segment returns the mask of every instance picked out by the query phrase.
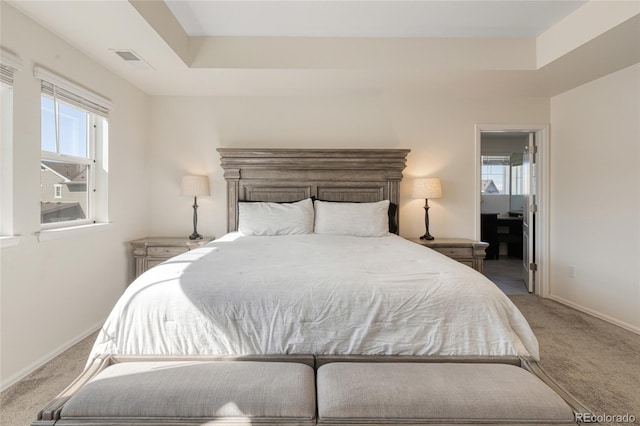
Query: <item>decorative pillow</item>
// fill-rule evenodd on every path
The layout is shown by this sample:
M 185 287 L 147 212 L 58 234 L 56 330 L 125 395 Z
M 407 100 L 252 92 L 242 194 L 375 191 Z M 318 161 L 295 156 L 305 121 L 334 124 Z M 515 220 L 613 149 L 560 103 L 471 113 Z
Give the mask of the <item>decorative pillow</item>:
M 389 231 L 388 213 L 389 205 L 389 200 L 379 201 L 380 202 L 366 203 L 332 202 L 318 201 L 314 201 L 315 218 L 314 232 L 318 234 L 347 235 L 370 237 L 374 237 L 385 236 Z
M 238 202 L 239 216 L 238 231 L 244 235 L 261 236 L 304 234 L 313 233 L 314 223 L 314 212 L 313 203 L 310 198 L 296 202 L 290 203 L 256 202 Z

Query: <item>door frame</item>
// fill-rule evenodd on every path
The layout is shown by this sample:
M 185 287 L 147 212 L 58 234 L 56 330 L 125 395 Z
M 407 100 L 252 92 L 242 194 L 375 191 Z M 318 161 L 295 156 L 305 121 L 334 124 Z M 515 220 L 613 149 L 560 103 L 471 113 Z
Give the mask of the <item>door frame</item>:
M 549 259 L 549 247 L 550 243 L 549 234 L 549 172 L 550 168 L 549 159 L 549 124 L 535 124 L 531 125 L 521 124 L 502 125 L 490 124 L 477 124 L 475 139 L 475 165 L 474 218 L 475 239 L 479 240 L 481 231 L 480 225 L 481 209 L 481 132 L 533 132 L 536 136 L 537 155 L 536 160 L 536 199 L 538 208 L 536 214 L 535 235 L 535 256 L 537 267 L 535 274 L 535 294 L 542 297 L 548 297 L 549 291 L 550 264 Z

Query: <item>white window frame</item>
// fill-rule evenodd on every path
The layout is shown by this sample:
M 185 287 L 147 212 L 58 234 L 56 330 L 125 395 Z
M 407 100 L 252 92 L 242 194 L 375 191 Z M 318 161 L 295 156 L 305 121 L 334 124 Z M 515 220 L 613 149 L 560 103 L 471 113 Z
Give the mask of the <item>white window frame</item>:
M 510 191 L 511 195 L 522 195 L 524 187 L 523 188 L 524 183 L 523 166 L 524 165 L 520 164 L 519 165 L 515 165 L 511 167 L 511 184 Z
M 21 59 L 4 48 L 0 48 L 0 69 L 1 73 L 0 82 L 3 91 L 0 122 L 1 122 L 0 147 L 0 168 L 2 175 L 0 181 L 0 248 L 15 246 L 19 243 L 19 237 L 14 236 L 13 205 L 14 188 L 13 179 L 13 147 L 14 143 L 13 132 L 13 107 L 14 75 L 15 71 L 22 70 L 23 64 Z
M 491 196 L 510 195 L 511 177 L 510 164 L 505 164 L 501 165 L 497 164 L 495 165 L 498 166 L 506 167 L 506 171 L 503 172 L 503 183 L 505 187 L 502 192 L 494 193 L 482 193 L 482 196 Z M 481 180 L 485 180 L 485 176 L 483 168 L 485 167 L 484 161 L 484 157 L 501 157 L 510 158 L 510 154 L 482 154 L 481 157 L 482 162 L 481 167 Z
M 62 198 L 62 194 L 63 188 L 62 190 L 63 185 L 61 184 L 54 184 L 54 198 L 58 199 L 61 198 Z
M 76 164 L 87 167 L 87 210 L 85 213 L 86 218 L 73 220 L 47 223 L 41 223 L 41 229 L 48 229 L 64 227 L 80 226 L 95 223 L 95 193 L 97 190 L 95 183 L 95 171 L 96 121 L 95 114 L 86 111 L 88 116 L 86 125 L 87 133 L 87 157 L 81 157 L 63 154 L 59 153 L 60 148 L 59 133 L 59 129 L 56 124 L 56 152 L 41 150 L 41 160 L 45 160 Z M 59 106 L 61 103 L 78 110 L 82 109 L 59 100 L 54 97 L 54 115 L 57 123 L 59 112 Z M 50 97 L 42 93 L 42 97 Z
M 43 81 L 42 97 L 48 97 L 54 100 L 54 112 L 57 122 L 58 107 L 61 103 L 86 112 L 88 116 L 87 153 L 87 157 L 79 157 L 41 150 L 41 159 L 86 165 L 88 169 L 87 176 L 87 199 L 88 205 L 85 219 L 47 223 L 41 223 L 40 240 L 50 238 L 42 233 L 53 230 L 74 229 L 96 224 L 104 224 L 109 222 L 108 215 L 108 113 L 112 108 L 111 101 L 39 66 L 34 66 L 34 76 Z M 56 151 L 59 151 L 59 130 L 56 125 Z M 63 96 L 58 97 L 58 89 Z M 58 232 L 50 235 L 63 235 Z
M 3 81 L 0 84 L 0 90 L 2 90 L 2 103 L 0 111 L 2 115 L 1 120 L 0 151 L 1 167 L 1 172 L 0 205 L 2 209 L 0 213 L 1 222 L 0 227 L 2 236 L 9 236 L 13 235 L 13 135 L 13 87 Z

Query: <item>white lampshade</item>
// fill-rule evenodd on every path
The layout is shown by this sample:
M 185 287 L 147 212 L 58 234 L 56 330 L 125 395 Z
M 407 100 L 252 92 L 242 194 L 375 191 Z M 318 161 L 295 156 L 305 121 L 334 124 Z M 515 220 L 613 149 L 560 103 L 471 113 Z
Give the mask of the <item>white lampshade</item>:
M 181 191 L 183 195 L 192 196 L 201 196 L 210 195 L 210 191 L 209 180 L 207 176 L 183 176 L 181 182 Z
M 413 183 L 412 198 L 429 199 L 436 199 L 442 197 L 442 191 L 440 179 L 439 177 L 433 177 L 431 178 L 419 178 L 414 180 Z

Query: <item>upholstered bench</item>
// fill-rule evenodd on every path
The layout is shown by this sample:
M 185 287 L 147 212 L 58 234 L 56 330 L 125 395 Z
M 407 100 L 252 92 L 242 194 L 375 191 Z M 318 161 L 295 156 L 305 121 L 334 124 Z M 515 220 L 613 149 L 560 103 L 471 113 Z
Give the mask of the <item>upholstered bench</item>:
M 389 363 L 336 362 L 322 365 L 317 371 L 318 424 L 405 424 L 428 423 L 448 424 L 463 423 L 517 424 L 553 424 L 560 423 L 575 424 L 573 409 L 553 390 L 538 377 L 521 367 L 507 364 L 457 363 Z
M 286 355 L 245 357 L 182 357 L 106 356 L 98 358 L 60 395 L 40 412 L 33 426 L 92 425 L 210 425 L 267 424 L 271 425 L 358 424 L 453 424 L 460 423 L 509 424 L 538 424 L 575 423 L 573 414 L 588 411 L 547 377 L 537 363 L 517 358 L 492 357 L 463 359 L 458 357 L 327 356 L 323 357 Z
M 32 425 L 114 425 L 127 424 L 198 425 L 211 423 L 216 425 L 261 424 L 296 425 L 315 424 L 316 403 L 313 358 L 309 362 L 285 362 L 222 360 L 192 360 L 117 362 L 118 358 L 103 361 L 101 367 L 95 367 L 91 377 L 83 379 L 68 392 L 40 413 L 39 420 Z

